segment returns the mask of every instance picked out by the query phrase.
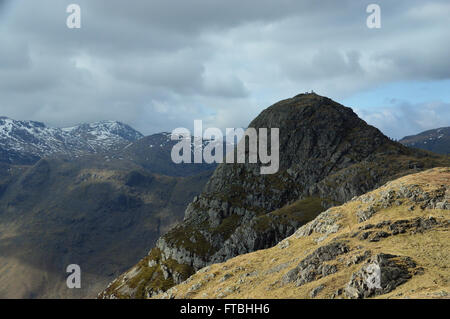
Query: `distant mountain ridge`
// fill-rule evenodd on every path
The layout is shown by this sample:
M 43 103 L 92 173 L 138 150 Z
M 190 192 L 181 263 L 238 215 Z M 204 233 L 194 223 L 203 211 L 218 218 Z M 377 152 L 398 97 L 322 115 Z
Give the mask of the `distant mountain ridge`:
M 208 171 L 216 167 L 216 163 L 208 164 L 204 162 L 202 164 L 182 163 L 176 164 L 171 159 L 171 152 L 174 145 L 178 143 L 178 140 L 171 140 L 172 133 L 167 132 L 163 132 L 144 137 L 122 149 L 116 156 L 133 162 L 152 172 L 172 176 L 191 176 L 203 172 Z M 227 143 L 235 146 L 233 142 L 229 143 L 222 140 L 210 140 L 202 139 L 202 148 L 211 143 L 222 146 L 225 155 Z M 194 138 L 191 136 L 191 155 L 193 154 L 194 146 Z
M 407 136 L 400 140 L 399 142 L 406 146 L 411 147 L 422 149 L 430 151 L 441 154 L 448 155 L 450 154 L 450 127 L 444 127 L 425 131 L 416 135 Z
M 34 121 L 25 121 L 15 120 L 5 117 L 0 117 L 0 162 L 12 164 L 33 164 L 43 157 L 50 157 L 56 155 L 60 155 L 77 156 L 87 154 L 92 154 L 121 149 L 127 145 L 140 139 L 143 135 L 128 125 L 117 121 L 103 121 L 86 124 L 82 124 L 67 128 L 56 128 L 47 126 L 43 123 Z

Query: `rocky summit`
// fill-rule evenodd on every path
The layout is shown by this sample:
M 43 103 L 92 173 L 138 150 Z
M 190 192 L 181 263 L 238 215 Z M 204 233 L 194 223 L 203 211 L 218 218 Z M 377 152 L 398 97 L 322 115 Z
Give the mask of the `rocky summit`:
M 182 283 L 155 297 L 158 298 L 344 298 L 349 299 L 372 298 L 448 298 L 450 273 L 448 267 L 450 246 L 448 233 L 450 224 L 450 167 L 432 169 L 400 178 L 364 195 L 355 198 L 343 205 L 331 208 L 321 214 L 313 221 L 301 227 L 291 236 L 282 241 L 275 247 L 235 257 L 224 263 L 207 266 Z M 374 211 L 363 221 L 359 215 L 366 211 Z
M 252 128 L 280 128 L 280 170 L 274 175 L 260 175 L 261 164 L 220 164 L 208 182 L 203 193 L 195 198 L 186 209 L 184 221 L 159 239 L 155 247 L 135 266 L 115 280 L 100 294 L 99 298 L 139 298 L 152 297 L 182 282 L 197 271 L 210 264 L 223 262 L 236 256 L 271 247 L 291 235 L 300 227 L 309 222 L 326 209 L 340 204 L 374 189 L 396 178 L 437 166 L 450 166 L 450 158 L 422 151 L 410 149 L 390 139 L 358 117 L 351 109 L 324 97 L 313 93 L 303 94 L 278 102 L 265 110 L 248 125 Z M 321 272 L 334 272 L 333 268 L 324 268 L 319 258 L 317 265 Z M 322 227 L 331 231 L 337 226 L 328 220 Z M 343 254 L 348 249 L 343 242 L 338 251 Z M 318 267 L 314 272 L 313 278 L 320 276 Z M 309 275 L 302 279 L 308 281 Z M 298 273 L 302 273 L 303 269 L 299 268 Z

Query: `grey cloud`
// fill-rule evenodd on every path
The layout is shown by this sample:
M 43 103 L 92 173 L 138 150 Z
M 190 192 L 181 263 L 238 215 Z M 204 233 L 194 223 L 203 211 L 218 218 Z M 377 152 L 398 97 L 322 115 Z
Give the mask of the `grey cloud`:
M 35 1 L 7 2 L 3 0 L 0 4 L 0 87 L 0 114 L 21 119 L 41 120 L 53 125 L 71 125 L 78 122 L 108 119 L 122 120 L 148 133 L 191 125 L 194 119 L 204 119 L 208 124 L 220 127 L 244 126 L 265 107 L 278 100 L 311 89 L 336 99 L 347 97 L 357 92 L 395 81 L 449 78 L 448 11 L 450 7 L 446 1 L 378 1 L 382 8 L 382 30 L 369 30 L 365 25 L 367 3 L 354 1 L 242 0 L 179 0 L 125 1 L 121 0 Z M 82 11 L 82 29 L 70 31 L 65 25 L 67 5 L 73 2 L 80 4 Z M 393 121 L 402 119 L 391 110 Z M 424 115 L 412 112 L 412 116 Z M 408 126 L 411 130 L 420 126 Z
M 289 75 L 294 79 L 306 79 L 313 80 L 317 79 L 341 77 L 343 75 L 349 75 L 354 76 L 364 73 L 359 61 L 360 57 L 360 53 L 357 51 L 340 52 L 333 49 L 329 49 L 327 50 L 321 50 L 314 52 L 312 57 L 308 59 L 309 58 L 291 56 L 290 59 L 283 61 L 283 66 L 285 73 Z
M 204 67 L 201 60 L 192 56 L 192 54 L 179 52 L 173 53 L 170 52 L 159 56 L 150 56 L 131 58 L 127 64 L 119 64 L 112 66 L 112 71 L 115 77 L 125 80 L 130 80 L 138 84 L 165 88 L 184 93 L 197 89 L 201 84 L 201 76 L 204 71 Z
M 24 69 L 29 67 L 31 62 L 29 54 L 29 49 L 25 43 L 20 43 L 11 39 L 5 39 L 2 44 L 4 45 L 0 51 L 0 67 L 2 70 L 15 69 Z
M 369 109 L 356 109 L 355 112 L 370 124 L 378 127 L 381 131 L 389 136 L 399 139 L 408 135 L 412 135 L 424 131 L 440 127 L 445 127 L 449 125 L 450 113 L 450 103 L 439 101 L 413 104 L 394 100 L 394 104 L 388 107 L 381 107 Z

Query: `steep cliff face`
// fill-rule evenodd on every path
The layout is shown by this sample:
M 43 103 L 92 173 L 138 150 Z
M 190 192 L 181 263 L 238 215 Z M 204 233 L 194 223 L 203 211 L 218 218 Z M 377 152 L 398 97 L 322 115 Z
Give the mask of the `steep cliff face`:
M 450 222 L 450 167 L 430 169 L 424 172 L 409 175 L 388 183 L 373 191 L 355 198 L 341 206 L 331 208 L 324 212 L 273 248 L 239 256 L 226 262 L 205 267 L 181 284 L 155 297 L 160 298 L 438 298 L 448 298 L 450 273 L 448 267 L 450 244 L 448 237 Z
M 149 297 L 181 282 L 197 270 L 212 263 L 222 262 L 232 257 L 272 246 L 293 233 L 297 228 L 313 219 L 321 212 L 327 208 L 362 194 L 396 177 L 434 166 L 446 166 L 450 164 L 450 159 L 420 151 L 409 149 L 387 138 L 377 129 L 368 125 L 351 110 L 327 98 L 313 94 L 302 94 L 289 99 L 280 101 L 262 112 L 249 126 L 255 128 L 280 128 L 280 167 L 276 174 L 260 175 L 261 164 L 221 164 L 216 170 L 202 193 L 186 209 L 184 221 L 159 239 L 155 247 L 139 264 L 110 284 L 99 296 L 105 298 L 111 297 L 134 298 Z

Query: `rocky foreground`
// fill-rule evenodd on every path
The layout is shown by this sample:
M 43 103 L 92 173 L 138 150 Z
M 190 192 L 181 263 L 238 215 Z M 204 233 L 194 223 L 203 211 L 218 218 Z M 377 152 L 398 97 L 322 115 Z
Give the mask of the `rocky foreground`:
M 450 168 L 433 168 L 423 172 L 406 176 L 390 182 L 375 190 L 355 198 L 341 206 L 330 208 L 274 247 L 239 256 L 222 263 L 210 265 L 198 271 L 184 282 L 155 297 L 158 298 L 369 298 L 373 297 L 390 298 L 448 298 L 450 291 Z

